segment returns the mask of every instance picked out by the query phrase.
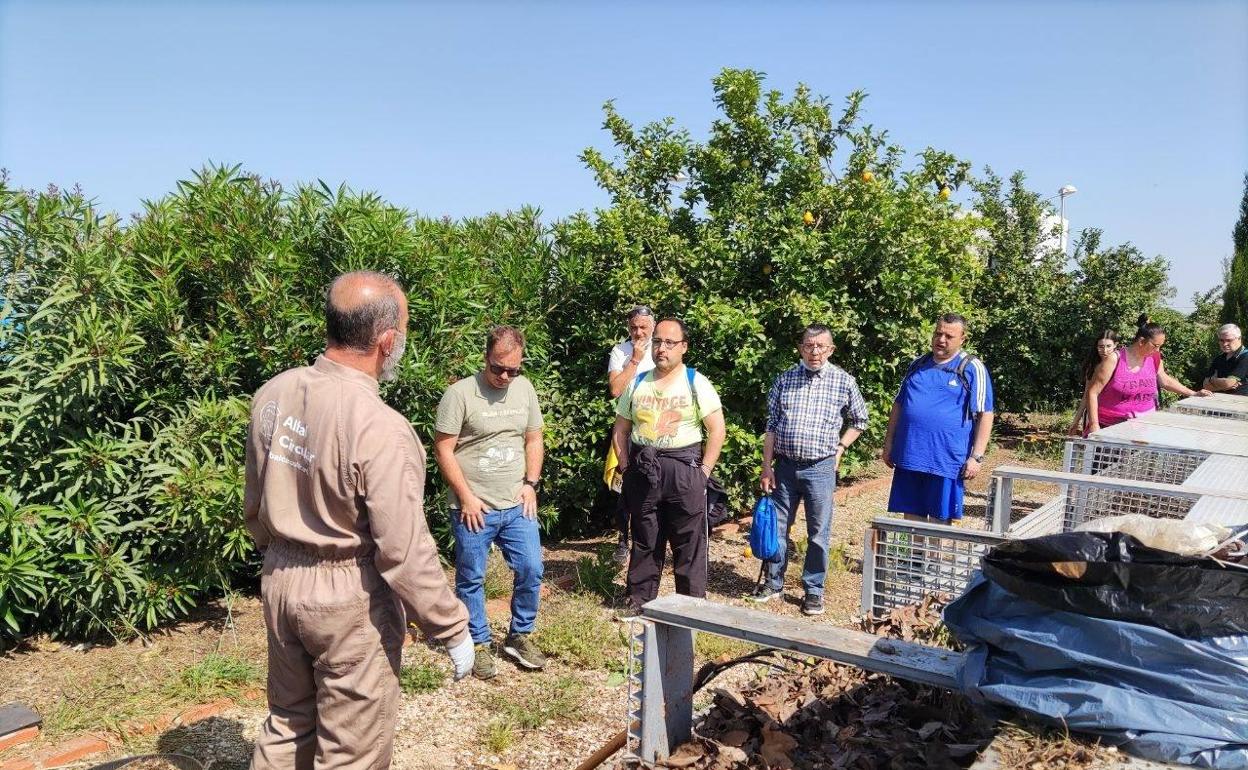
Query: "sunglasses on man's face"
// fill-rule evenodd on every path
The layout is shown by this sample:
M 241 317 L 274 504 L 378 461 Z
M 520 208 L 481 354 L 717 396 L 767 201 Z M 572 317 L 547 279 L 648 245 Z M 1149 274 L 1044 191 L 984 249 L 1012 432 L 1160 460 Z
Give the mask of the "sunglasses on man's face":
M 492 362 L 487 362 L 489 370 L 494 376 L 502 376 L 505 374 L 509 377 L 514 378 L 520 375 L 521 371 L 521 367 L 516 367 L 514 368 L 501 366 Z

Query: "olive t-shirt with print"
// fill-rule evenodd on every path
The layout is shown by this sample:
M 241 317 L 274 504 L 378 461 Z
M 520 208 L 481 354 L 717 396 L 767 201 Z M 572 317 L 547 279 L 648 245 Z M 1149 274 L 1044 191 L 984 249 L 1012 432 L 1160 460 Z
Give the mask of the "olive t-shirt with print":
M 664 391 L 657 388 L 655 382 L 656 371 L 650 371 L 639 382 L 635 378 L 617 400 L 616 414 L 632 421 L 631 441 L 636 444 L 666 449 L 679 448 L 699 444 L 702 440 L 702 419 L 722 408 L 720 398 L 710 381 L 700 373 L 695 373 L 694 386 L 697 391 L 697 410 L 691 393 L 687 373 L 683 368 L 681 372 L 672 379 Z
M 536 393 L 530 381 L 522 376 L 515 378 L 506 389 L 493 388 L 485 379 L 483 372 L 451 384 L 443 395 L 436 412 L 435 431 L 458 436 L 454 454 L 469 487 L 488 509 L 501 510 L 517 505 L 525 471 L 524 437 L 527 432 L 542 429 L 543 419 Z M 458 509 L 459 502 L 453 490 L 449 490 L 450 506 Z

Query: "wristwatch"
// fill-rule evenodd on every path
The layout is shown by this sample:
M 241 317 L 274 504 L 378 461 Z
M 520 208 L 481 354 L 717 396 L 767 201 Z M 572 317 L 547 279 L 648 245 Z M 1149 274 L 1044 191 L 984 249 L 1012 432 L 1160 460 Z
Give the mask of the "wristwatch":
M 537 479 L 532 479 L 525 478 L 522 483 L 533 488 L 535 492 L 540 491 L 542 481 L 540 477 Z
M 976 455 L 972 455 L 970 459 L 974 459 L 978 463 L 983 463 L 985 455 L 981 454 Z

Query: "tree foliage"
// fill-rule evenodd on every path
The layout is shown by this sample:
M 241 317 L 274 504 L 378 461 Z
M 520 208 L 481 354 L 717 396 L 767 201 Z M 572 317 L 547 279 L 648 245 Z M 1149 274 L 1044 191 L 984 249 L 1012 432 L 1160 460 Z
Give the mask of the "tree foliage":
M 1227 270 L 1227 280 L 1223 295 L 1223 302 L 1219 319 L 1223 323 L 1235 323 L 1241 326 L 1248 326 L 1248 172 L 1244 178 L 1244 192 L 1241 200 L 1239 216 L 1232 233 L 1233 252 L 1230 264 Z
M 621 312 L 638 301 L 688 321 L 692 340 L 686 360 L 713 379 L 724 401 L 729 436 L 723 462 L 740 498 L 757 475 L 766 396 L 773 376 L 795 362 L 797 337 L 805 323 L 820 322 L 831 326 L 837 343 L 836 360 L 855 374 L 875 415 L 865 448 L 881 436 L 888 403 L 904 365 L 923 349 L 932 319 L 941 312 L 969 310 L 964 287 L 972 284 L 981 268 L 973 250 L 976 222 L 939 194 L 942 186 L 957 187 L 967 181 L 969 164 L 930 148 L 912 160 L 882 132 L 861 121 L 862 92 L 852 93 L 839 110 L 801 85 L 787 100 L 779 91 L 764 91 L 761 73 L 726 69 L 713 82 L 719 115 L 702 143 L 666 120 L 635 127 L 607 102 L 604 125 L 615 145 L 612 159 L 591 148 L 582 157 L 610 198 L 610 205 L 591 214 L 582 213 L 555 225 L 563 278 L 574 286 L 566 294 L 584 299 L 555 317 L 569 361 L 582 361 L 574 376 L 592 393 L 602 393 L 604 351 L 621 336 Z M 590 316 L 579 311 L 587 306 L 609 311 Z
M 1100 229 L 1088 228 L 1078 236 L 1070 259 L 1061 251 L 1057 232 L 1045 229 L 1054 211 L 1040 195 L 1026 188 L 1023 173 L 1015 172 L 1006 184 L 989 169 L 975 184 L 975 209 L 983 215 L 985 272 L 972 291 L 982 330 L 975 335 L 977 348 L 992 370 L 1000 408 L 1008 410 L 1057 409 L 1069 407 L 1082 391 L 1081 363 L 1102 331 L 1111 329 L 1127 339 L 1134 334 L 1137 317 L 1143 313 L 1165 321 L 1172 329 L 1166 357 L 1181 352 L 1179 370 L 1170 365 L 1170 371 L 1188 373 L 1201 354 L 1191 346 L 1205 338 L 1201 351 L 1208 347 L 1207 310 L 1201 309 L 1189 317 L 1163 307 L 1172 292 L 1168 284 L 1168 265 L 1163 257 L 1147 257 L 1130 243 L 1105 248 Z

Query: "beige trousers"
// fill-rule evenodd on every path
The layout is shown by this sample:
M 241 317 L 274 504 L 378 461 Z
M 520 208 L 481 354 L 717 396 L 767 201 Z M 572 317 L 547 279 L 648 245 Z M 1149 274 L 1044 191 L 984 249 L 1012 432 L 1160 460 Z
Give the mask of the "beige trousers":
M 259 770 L 385 769 L 390 766 L 399 692 L 398 675 L 403 634 L 403 614 L 397 599 L 373 566 L 372 556 L 330 562 L 289 543 L 275 542 L 266 551 L 262 576 L 262 598 L 268 636 L 268 697 L 270 712 L 257 737 L 251 766 Z

